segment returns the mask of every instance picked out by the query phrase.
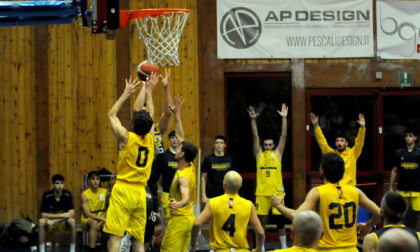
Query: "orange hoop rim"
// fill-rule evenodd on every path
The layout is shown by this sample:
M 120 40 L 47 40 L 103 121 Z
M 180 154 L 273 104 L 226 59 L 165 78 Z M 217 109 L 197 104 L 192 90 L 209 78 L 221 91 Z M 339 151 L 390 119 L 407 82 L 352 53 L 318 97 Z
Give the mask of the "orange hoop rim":
M 158 16 L 159 15 L 167 15 L 175 13 L 176 14 L 186 13 L 190 13 L 189 9 L 167 8 L 158 8 L 154 9 L 149 9 L 127 10 L 120 10 L 120 29 L 124 29 L 130 19 L 131 20 L 140 18 L 142 19 L 147 16 L 150 16 L 154 18 Z

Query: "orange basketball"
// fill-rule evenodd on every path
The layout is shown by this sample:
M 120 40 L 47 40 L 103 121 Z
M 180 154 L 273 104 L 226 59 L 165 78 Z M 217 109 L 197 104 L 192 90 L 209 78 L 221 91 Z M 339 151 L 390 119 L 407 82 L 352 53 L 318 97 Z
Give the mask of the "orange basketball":
M 153 236 L 151 240 L 151 245 L 152 249 L 157 250 L 155 249 L 160 249 L 162 241 L 162 238 L 161 237 L 157 237 Z
M 159 67 L 153 63 L 146 60 L 145 60 L 138 65 L 137 72 L 139 77 L 142 81 L 146 81 L 147 77 L 150 77 L 152 73 L 160 74 L 159 73 Z

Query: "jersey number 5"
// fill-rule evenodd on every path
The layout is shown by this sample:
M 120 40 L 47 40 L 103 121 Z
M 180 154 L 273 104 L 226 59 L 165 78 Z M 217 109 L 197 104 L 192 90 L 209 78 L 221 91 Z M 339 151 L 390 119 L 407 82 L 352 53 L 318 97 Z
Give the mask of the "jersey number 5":
M 136 162 L 136 166 L 142 168 L 144 168 L 146 166 L 148 158 L 149 150 L 148 148 L 144 147 L 139 147 L 138 152 L 138 156 Z
M 345 222 L 344 224 L 346 228 L 350 228 L 354 226 L 356 219 L 356 206 L 355 202 L 348 202 L 342 207 L 340 204 L 336 203 L 332 203 L 329 205 L 329 209 L 334 210 L 332 209 L 337 209 L 337 213 L 335 214 L 331 214 L 329 217 L 329 228 L 332 229 L 342 229 L 344 225 L 340 224 L 336 224 L 334 219 L 339 219 L 341 218 L 343 214 L 343 210 L 344 210 L 344 214 Z M 352 219 L 350 223 L 350 220 L 349 211 L 352 211 Z
M 235 223 L 235 214 L 231 214 L 223 225 L 221 229 L 224 231 L 228 231 L 230 232 L 229 234 L 232 238 L 234 235 L 235 230 L 236 232 Z

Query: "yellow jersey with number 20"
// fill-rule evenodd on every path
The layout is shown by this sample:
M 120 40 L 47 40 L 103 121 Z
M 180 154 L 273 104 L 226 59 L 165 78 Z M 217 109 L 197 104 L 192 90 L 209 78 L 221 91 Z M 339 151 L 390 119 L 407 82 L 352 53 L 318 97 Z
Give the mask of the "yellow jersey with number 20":
M 319 248 L 336 248 L 353 247 L 357 246 L 357 215 L 359 204 L 359 195 L 355 187 L 347 185 L 340 186 L 335 184 L 327 184 L 317 187 L 320 195 L 319 208 L 319 214 L 323 222 L 324 230 L 324 235 L 319 244 Z

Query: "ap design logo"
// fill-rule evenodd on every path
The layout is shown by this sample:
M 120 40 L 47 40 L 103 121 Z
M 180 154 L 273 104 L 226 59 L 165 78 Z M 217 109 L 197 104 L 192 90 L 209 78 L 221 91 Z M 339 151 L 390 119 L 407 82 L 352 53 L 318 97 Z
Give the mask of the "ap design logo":
M 231 46 L 238 49 L 243 49 L 248 48 L 256 44 L 260 37 L 262 28 L 261 22 L 256 13 L 249 9 L 242 7 L 238 7 L 230 10 L 223 16 L 220 25 L 220 29 L 221 35 L 225 42 Z

